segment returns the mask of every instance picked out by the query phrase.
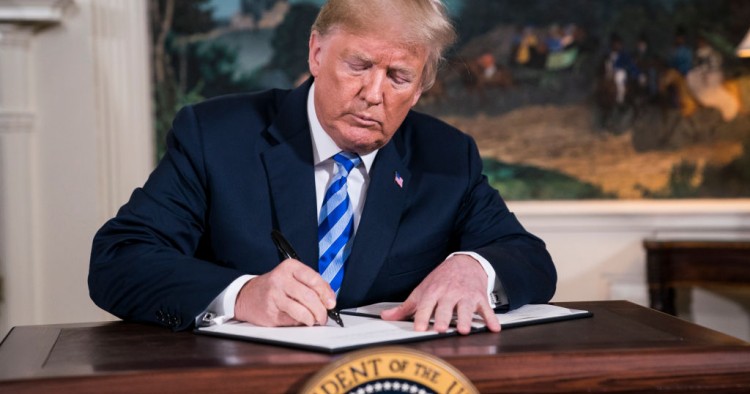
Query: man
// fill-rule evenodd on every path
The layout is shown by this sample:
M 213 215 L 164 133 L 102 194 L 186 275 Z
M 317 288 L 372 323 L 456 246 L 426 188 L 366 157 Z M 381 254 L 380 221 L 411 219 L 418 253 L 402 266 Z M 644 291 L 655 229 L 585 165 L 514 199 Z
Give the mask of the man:
M 526 232 L 481 174 L 481 161 L 472 139 L 442 122 L 409 110 L 434 80 L 440 55 L 455 37 L 441 5 L 434 0 L 330 0 L 322 9 L 310 35 L 309 66 L 312 79 L 293 91 L 278 90 L 219 98 L 184 108 L 175 118 L 166 155 L 142 188 L 135 190 L 129 202 L 99 231 L 94 240 L 89 280 L 91 298 L 101 307 L 122 318 L 163 324 L 176 329 L 188 329 L 204 312 L 267 326 L 326 324 L 326 309 L 350 307 L 384 301 L 404 301 L 400 307 L 383 312 L 383 319 L 414 319 L 415 330 L 427 330 L 432 316 L 435 330 L 446 331 L 454 313 L 458 314 L 458 331 L 468 334 L 473 313 L 479 313 L 493 332 L 500 329 L 492 311 L 492 294 L 512 308 L 531 302 L 547 302 L 555 292 L 555 269 L 542 241 Z M 269 234 L 273 228 L 283 233 L 297 251 L 299 258 L 281 260 Z

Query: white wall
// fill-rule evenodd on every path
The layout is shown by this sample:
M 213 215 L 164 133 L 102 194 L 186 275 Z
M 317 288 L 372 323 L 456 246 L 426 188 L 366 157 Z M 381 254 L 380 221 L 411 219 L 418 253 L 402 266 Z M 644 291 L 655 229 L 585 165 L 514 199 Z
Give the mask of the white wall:
M 63 10 L 58 20 L 40 22 L 41 29 L 20 28 L 0 16 L 0 59 L 0 273 L 5 279 L 4 303 L 0 304 L 0 336 L 16 325 L 91 321 L 111 318 L 89 301 L 86 282 L 91 239 L 95 231 L 126 199 L 133 188 L 142 184 L 153 165 L 153 150 L 149 84 L 146 0 L 36 0 L 28 2 L 0 1 L 0 9 L 40 3 L 52 10 Z M 554 301 L 628 299 L 646 306 L 645 256 L 640 242 L 648 236 L 750 236 L 750 201 L 726 202 L 693 202 L 563 202 L 509 203 L 526 227 L 546 241 L 559 270 L 559 286 Z M 750 336 L 749 308 L 750 296 L 746 291 L 715 289 L 693 291 L 692 307 L 685 316 L 747 340 Z

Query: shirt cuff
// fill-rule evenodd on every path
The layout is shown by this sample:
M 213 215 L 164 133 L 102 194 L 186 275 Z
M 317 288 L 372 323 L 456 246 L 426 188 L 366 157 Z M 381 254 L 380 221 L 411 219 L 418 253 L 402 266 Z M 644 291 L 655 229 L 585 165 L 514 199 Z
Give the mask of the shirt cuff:
M 242 275 L 236 279 L 213 300 L 203 312 L 196 317 L 196 326 L 207 326 L 217 324 L 221 324 L 233 318 L 234 316 L 234 308 L 239 292 L 243 286 L 258 275 Z
M 455 255 L 466 255 L 471 257 L 477 261 L 482 266 L 488 277 L 487 291 L 489 304 L 493 308 L 494 308 L 508 304 L 507 296 L 501 283 L 495 272 L 494 268 L 492 266 L 486 259 L 477 253 L 465 251 L 451 253 L 448 257 L 449 258 Z

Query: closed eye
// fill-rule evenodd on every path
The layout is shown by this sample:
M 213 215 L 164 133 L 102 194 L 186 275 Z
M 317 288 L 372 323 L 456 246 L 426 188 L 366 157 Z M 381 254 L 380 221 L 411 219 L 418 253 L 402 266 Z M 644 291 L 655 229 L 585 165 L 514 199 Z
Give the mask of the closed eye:
M 364 61 L 347 61 L 346 63 L 349 69 L 353 71 L 363 71 L 367 69 L 371 66 L 371 63 Z
M 389 73 L 389 77 L 395 84 L 400 85 L 405 85 L 410 84 L 413 80 L 413 78 L 409 73 L 401 71 L 392 71 Z

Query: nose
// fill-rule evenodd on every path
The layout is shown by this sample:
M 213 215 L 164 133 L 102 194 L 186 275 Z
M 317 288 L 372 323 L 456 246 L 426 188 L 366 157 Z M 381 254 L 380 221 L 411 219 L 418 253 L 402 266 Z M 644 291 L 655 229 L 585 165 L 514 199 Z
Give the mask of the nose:
M 386 76 L 384 72 L 379 72 L 375 71 L 368 74 L 363 80 L 363 85 L 361 91 L 361 98 L 370 106 L 375 106 L 381 104 L 383 101 L 383 85 L 386 80 Z

